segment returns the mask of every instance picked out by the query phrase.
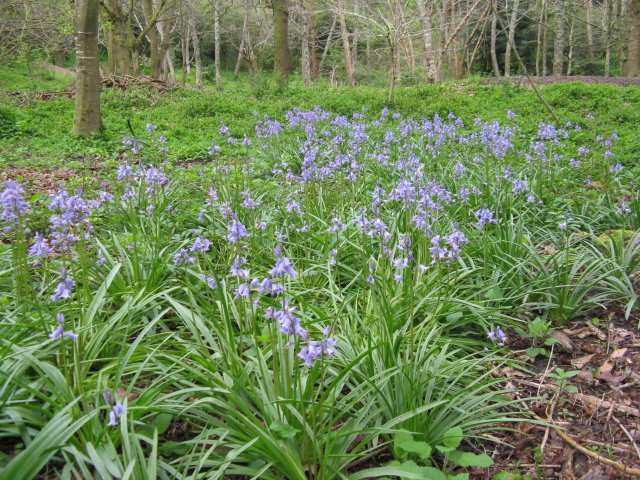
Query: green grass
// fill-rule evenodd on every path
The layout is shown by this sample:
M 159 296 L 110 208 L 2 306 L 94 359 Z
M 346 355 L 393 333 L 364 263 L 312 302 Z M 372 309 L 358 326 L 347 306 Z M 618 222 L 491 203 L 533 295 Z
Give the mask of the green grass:
M 21 166 L 80 166 L 82 161 L 114 158 L 123 134 L 128 134 L 127 119 L 139 135 L 148 121 L 154 123 L 169 140 L 169 159 L 174 160 L 200 160 L 206 158 L 206 149 L 218 131 L 220 122 L 227 123 L 233 135 L 251 131 L 256 119 L 255 113 L 281 119 L 291 108 L 311 109 L 317 105 L 334 113 L 348 115 L 365 107 L 372 111 L 379 111 L 387 104 L 385 89 L 365 86 L 356 88 L 328 86 L 325 82 L 313 88 L 306 88 L 299 78 L 294 78 L 286 92 L 279 92 L 266 78 L 255 87 L 245 77 L 235 81 L 228 73 L 224 80 L 224 91 L 217 91 L 209 84 L 201 91 L 180 88 L 160 96 L 152 89 L 136 87 L 127 90 L 103 89 L 101 104 L 104 132 L 89 139 L 77 139 L 72 136 L 73 100 L 64 96 L 45 101 L 31 99 L 38 92 L 61 91 L 67 83 L 59 75 L 37 69 L 31 80 L 20 67 L 1 67 L 0 72 L 1 98 L 0 108 L 13 116 L 17 131 L 9 138 L 0 139 L 0 157 L 3 164 Z M 511 85 L 484 85 L 478 80 L 470 83 L 449 83 L 411 87 L 399 90 L 392 108 L 409 116 L 431 118 L 435 114 L 445 117 L 451 112 L 471 124 L 475 118 L 505 120 L 508 108 L 519 113 L 524 134 L 531 135 L 541 120 L 552 121 L 552 117 L 530 89 Z M 598 126 L 603 134 L 615 131 L 621 136 L 623 148 L 617 153 L 623 161 L 635 160 L 640 154 L 640 140 L 634 126 L 640 123 L 640 88 L 568 83 L 543 87 L 542 92 L 562 120 L 576 122 L 590 113 L 596 116 Z M 7 97 L 7 92 L 23 94 L 19 96 Z
M 25 88 L 25 97 L 5 96 L 0 125 L 3 174 L 14 175 L 13 165 L 31 169 L 22 191 L 10 181 L 3 186 L 0 207 L 0 440 L 0 478 L 32 479 L 44 474 L 61 478 L 209 479 L 224 478 L 354 480 L 366 478 L 464 479 L 468 466 L 487 467 L 493 462 L 485 453 L 500 430 L 527 419 L 520 400 L 509 397 L 504 380 L 492 374 L 503 365 L 518 368 L 497 332 L 528 332 L 542 346 L 549 329 L 616 310 L 629 317 L 639 298 L 635 279 L 640 263 L 640 205 L 637 182 L 638 90 L 565 84 L 542 90 L 561 117 L 573 124 L 558 132 L 531 91 L 519 87 L 452 83 L 400 89 L 395 104 L 385 111 L 385 91 L 374 87 L 305 89 L 296 78 L 285 92 L 226 78 L 225 91 L 177 89 L 158 97 L 144 87 L 103 92 L 104 133 L 86 140 L 69 136 L 72 99 L 36 100 L 36 91 L 63 87 L 54 76 L 31 82 L 16 68 L 6 70 L 14 87 Z M 79 168 L 76 176 L 57 185 L 28 184 L 47 175 L 39 167 Z M 135 146 L 120 144 L 129 118 L 136 134 Z M 238 143 L 219 130 L 224 122 Z M 86 189 L 85 181 L 91 174 L 99 178 Z M 206 153 L 213 141 L 222 151 Z M 246 133 L 252 145 L 240 145 Z M 160 135 L 168 137 L 166 153 Z

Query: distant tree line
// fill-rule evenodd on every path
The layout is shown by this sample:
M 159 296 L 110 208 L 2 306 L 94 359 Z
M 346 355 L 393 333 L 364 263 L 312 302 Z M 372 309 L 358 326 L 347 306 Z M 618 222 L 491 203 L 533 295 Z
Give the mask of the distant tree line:
M 222 88 L 222 70 L 247 71 L 253 79 L 265 71 L 273 71 L 280 86 L 286 85 L 291 71 L 298 71 L 308 86 L 322 77 L 336 84 L 355 85 L 374 81 L 384 75 L 391 96 L 398 85 L 463 78 L 470 75 L 513 76 L 526 72 L 536 76 L 565 75 L 640 76 L 640 0 L 75 0 L 4 0 L 0 5 L 0 59 L 21 60 L 29 66 L 32 59 L 46 57 L 59 64 L 71 60 L 75 43 L 77 69 L 93 74 L 132 75 L 146 74 L 154 78 L 186 83 L 192 70 L 195 85 L 200 87 L 206 75 Z M 93 44 L 98 50 L 94 56 L 86 53 Z

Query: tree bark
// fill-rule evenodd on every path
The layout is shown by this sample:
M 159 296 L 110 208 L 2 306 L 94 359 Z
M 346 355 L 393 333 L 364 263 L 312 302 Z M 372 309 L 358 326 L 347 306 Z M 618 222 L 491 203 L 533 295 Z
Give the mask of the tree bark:
M 623 74 L 629 77 L 636 77 L 640 76 L 640 0 L 630 0 L 627 11 L 626 20 L 626 53 L 623 65 Z
M 274 63 L 276 79 L 279 88 L 287 87 L 289 74 L 289 55 L 288 34 L 289 0 L 272 0 L 273 17 L 274 27 Z
M 359 16 L 359 0 L 354 0 L 353 5 L 354 3 L 354 18 L 353 16 L 354 24 L 354 29 L 352 37 L 352 43 L 351 47 L 352 49 L 351 53 L 353 69 L 355 75 L 356 70 L 358 53 L 358 46 L 360 17 Z
M 428 82 L 437 80 L 436 75 L 436 67 L 435 56 L 433 50 L 433 37 L 431 17 L 432 13 L 432 6 L 430 5 L 428 12 L 425 4 L 425 0 L 416 0 L 416 3 L 422 26 L 422 36 L 424 48 L 424 57 L 425 79 Z
M 304 8 L 304 0 L 301 4 L 302 13 L 301 18 L 302 28 L 301 47 L 301 71 L 303 80 L 307 88 L 311 83 L 311 73 L 309 49 L 309 33 L 308 14 Z
M 113 0 L 103 2 L 105 15 L 108 21 L 104 26 L 105 34 L 107 41 L 108 63 L 108 70 L 110 74 L 119 75 L 130 75 L 132 67 L 129 55 L 129 45 L 130 31 L 129 18 L 118 1 Z
M 593 19 L 593 0 L 587 0 L 586 9 L 586 26 L 587 36 L 588 52 L 587 50 L 589 64 L 593 64 L 595 56 L 594 49 Z
M 317 43 L 315 25 L 315 0 L 310 0 L 309 11 L 309 39 L 311 51 L 311 61 L 312 77 L 315 83 L 317 81 L 319 73 L 318 67 L 317 52 Z
M 515 46 L 515 33 L 517 22 L 518 11 L 519 5 L 519 0 L 514 0 L 512 8 L 511 16 L 509 25 L 508 40 L 505 51 L 504 68 L 504 73 L 505 77 L 509 77 L 511 73 L 511 48 L 512 42 Z
M 76 0 L 76 94 L 73 127 L 73 133 L 82 136 L 86 136 L 93 132 L 98 132 L 101 128 L 100 105 L 100 78 L 98 48 L 98 32 L 99 0 Z
M 194 23 L 191 29 L 193 50 L 193 54 L 195 63 L 196 74 L 195 75 L 195 81 L 196 87 L 202 87 L 202 62 L 199 39 L 197 29 Z
M 605 0 L 604 6 L 604 10 L 603 23 L 605 39 L 604 40 L 604 50 L 605 48 L 604 57 L 604 63 L 605 61 L 604 70 L 604 76 L 609 78 L 610 74 L 611 52 L 611 24 L 612 4 L 612 0 Z
M 337 17 L 334 13 L 332 22 L 327 38 L 323 51 L 323 53 L 321 59 L 319 68 L 321 70 L 326 58 L 328 51 L 330 47 L 334 32 L 336 23 L 337 21 Z
M 222 88 L 221 66 L 220 23 L 220 9 L 219 0 L 214 0 L 213 4 L 214 22 L 214 57 L 215 80 L 217 88 Z
M 356 84 L 355 72 L 354 72 L 349 40 L 349 36 L 344 15 L 344 0 L 337 0 L 336 5 L 338 18 L 339 22 L 342 41 L 344 54 L 345 65 L 347 80 L 350 86 L 355 86 Z
M 555 0 L 555 17 L 554 40 L 553 69 L 553 75 L 558 76 L 563 74 L 564 62 L 564 52 L 566 44 L 565 27 L 565 0 Z
M 501 73 L 498 62 L 496 50 L 497 36 L 497 15 L 495 5 L 495 0 L 491 0 L 494 4 L 492 11 L 490 47 L 490 53 L 494 76 L 499 77 Z

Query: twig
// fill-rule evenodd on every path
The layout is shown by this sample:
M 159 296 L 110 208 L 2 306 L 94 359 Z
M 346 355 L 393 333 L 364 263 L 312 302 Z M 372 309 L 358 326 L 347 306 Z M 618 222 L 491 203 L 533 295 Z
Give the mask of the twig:
M 612 418 L 618 425 L 629 439 L 631 442 L 638 456 L 639 459 L 640 457 L 640 449 L 636 443 L 634 439 L 622 423 L 614 416 L 612 416 Z
M 568 392 L 568 395 L 574 399 L 579 400 L 591 406 L 599 407 L 608 409 L 612 407 L 617 411 L 631 416 L 640 417 L 640 410 L 636 408 L 618 404 L 605 400 L 601 400 L 596 397 L 577 393 Z M 538 388 L 538 383 L 531 382 L 514 378 L 510 379 L 524 385 Z M 547 390 L 558 391 L 558 387 L 554 385 L 543 385 L 542 388 Z
M 555 429 L 556 432 L 568 445 L 600 463 L 606 464 L 627 475 L 636 477 L 640 477 L 640 469 L 627 466 L 602 456 L 586 448 L 579 444 L 568 435 L 560 429 Z
M 559 427 L 557 425 L 551 424 L 555 431 L 568 445 L 596 461 L 610 466 L 624 474 L 636 477 L 640 477 L 640 469 L 627 466 L 615 461 L 602 456 L 594 452 L 579 444 L 574 440 Z M 527 408 L 534 419 L 543 422 L 547 422 L 542 418 L 540 417 L 528 408 L 523 400 L 523 405 Z

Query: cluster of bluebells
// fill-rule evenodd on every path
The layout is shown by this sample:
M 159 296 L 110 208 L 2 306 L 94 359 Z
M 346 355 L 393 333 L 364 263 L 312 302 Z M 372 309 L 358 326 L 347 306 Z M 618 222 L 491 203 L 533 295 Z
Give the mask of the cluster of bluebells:
M 10 229 L 12 225 L 18 224 L 19 219 L 29 213 L 29 207 L 23 196 L 24 191 L 15 181 L 8 181 L 4 182 L 4 188 L 0 194 L 0 203 L 2 206 L 2 213 L 0 217 L 6 223 L 11 224 L 6 228 Z

